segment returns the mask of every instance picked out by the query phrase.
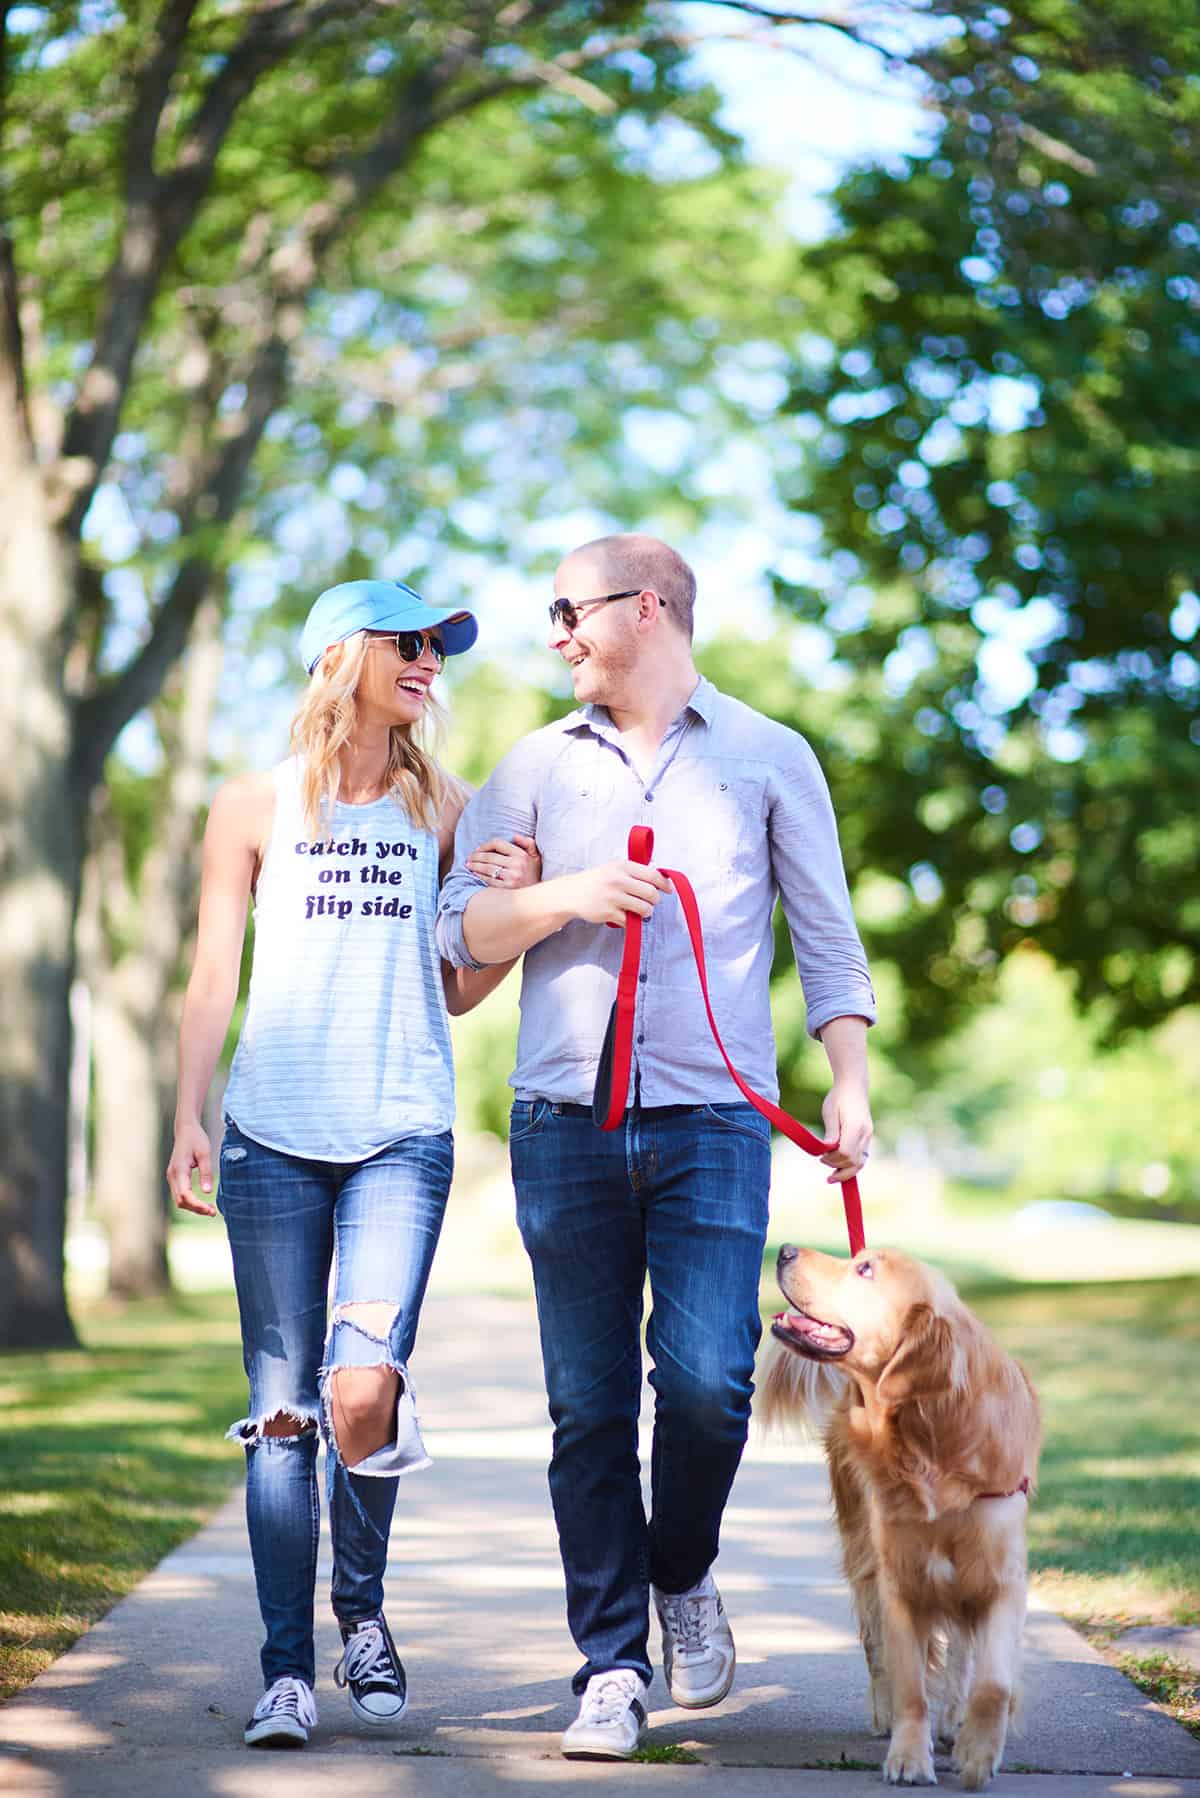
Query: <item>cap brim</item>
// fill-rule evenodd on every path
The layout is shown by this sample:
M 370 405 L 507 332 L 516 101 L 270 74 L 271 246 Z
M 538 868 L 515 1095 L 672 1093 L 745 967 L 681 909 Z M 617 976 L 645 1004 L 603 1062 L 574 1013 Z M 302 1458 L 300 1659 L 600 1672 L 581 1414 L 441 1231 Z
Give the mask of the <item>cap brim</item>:
M 442 611 L 426 606 L 417 606 L 411 603 L 376 617 L 368 628 L 382 631 L 438 630 L 447 655 L 464 653 L 475 643 L 478 633 L 478 624 L 473 614 L 464 610 Z
M 378 610 L 367 620 L 353 625 L 326 643 L 302 645 L 302 658 L 310 676 L 330 643 L 340 641 L 360 630 L 385 631 L 437 630 L 447 655 L 461 654 L 472 647 L 478 637 L 478 623 L 473 614 L 463 610 L 441 610 L 408 600 L 406 604 Z

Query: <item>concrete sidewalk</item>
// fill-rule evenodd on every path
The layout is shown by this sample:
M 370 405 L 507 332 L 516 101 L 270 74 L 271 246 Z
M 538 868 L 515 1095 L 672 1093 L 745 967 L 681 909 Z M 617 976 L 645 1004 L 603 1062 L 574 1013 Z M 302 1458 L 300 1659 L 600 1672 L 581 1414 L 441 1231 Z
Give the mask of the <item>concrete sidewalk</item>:
M 392 1541 L 388 1613 L 411 1679 L 411 1711 L 396 1736 L 372 1736 L 355 1723 L 330 1674 L 341 1647 L 326 1603 L 327 1553 L 318 1596 L 318 1728 L 303 1755 L 255 1753 L 241 1747 L 241 1726 L 259 1691 L 259 1629 L 240 1495 L 0 1715 L 0 1791 L 59 1798 L 257 1797 L 279 1791 L 306 1798 L 335 1786 L 340 1798 L 493 1798 L 523 1787 L 548 1793 L 615 1779 L 657 1792 L 729 1794 L 733 1798 L 875 1793 L 884 1748 L 863 1727 L 865 1675 L 828 1520 L 824 1467 L 812 1448 L 751 1443 L 727 1516 L 718 1576 L 739 1644 L 739 1676 L 732 1697 L 711 1713 L 687 1713 L 670 1706 L 660 1675 L 650 1693 L 652 1743 L 686 1749 L 698 1763 L 628 1766 L 563 1762 L 557 1739 L 575 1711 L 567 1683 L 578 1659 L 565 1628 L 561 1578 L 544 1476 L 549 1444 L 532 1308 L 518 1300 L 430 1298 L 413 1369 L 434 1467 L 402 1482 Z M 1200 1746 L 1050 1613 L 1034 1612 L 1027 1635 L 1027 1721 L 991 1790 L 1006 1797 L 1085 1798 L 1112 1792 L 1135 1798 L 1200 1798 Z M 939 1763 L 941 1783 L 958 1789 L 947 1763 Z

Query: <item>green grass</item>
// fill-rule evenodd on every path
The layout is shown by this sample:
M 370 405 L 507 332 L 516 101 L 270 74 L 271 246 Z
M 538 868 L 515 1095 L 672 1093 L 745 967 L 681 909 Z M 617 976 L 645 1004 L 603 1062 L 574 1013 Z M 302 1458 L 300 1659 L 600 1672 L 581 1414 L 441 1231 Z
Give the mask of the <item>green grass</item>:
M 1164 1707 L 1195 1736 L 1200 1740 L 1200 1689 L 1196 1667 L 1169 1655 L 1135 1655 L 1113 1651 L 1110 1656 L 1120 1668 L 1145 1694 Z
M 244 1409 L 245 1391 L 233 1297 L 205 1294 L 113 1312 L 86 1308 L 79 1318 L 84 1351 L 0 1356 L 0 1593 L 0 1698 L 20 1688 L 203 1521 L 242 1473 L 244 1458 L 223 1432 Z M 1191 1394 L 1200 1360 L 1200 1277 L 1144 1283 L 963 1289 L 966 1298 L 1031 1370 L 1042 1399 L 1046 1433 L 1039 1489 L 1030 1516 L 1031 1563 L 1039 1596 L 1086 1629 L 1104 1648 L 1129 1624 L 1200 1622 L 1200 1428 Z
M 0 1618 L 0 1699 L 13 1694 L 60 1654 L 165 1554 L 195 1531 L 244 1471 L 244 1456 L 223 1432 L 245 1409 L 245 1386 L 233 1296 L 221 1294 L 130 1306 L 119 1313 L 84 1308 L 77 1320 L 86 1346 L 83 1350 L 0 1357 Z
M 629 1758 L 634 1762 L 649 1764 L 701 1764 L 702 1756 L 678 1744 L 643 1743 Z
M 1200 1535 L 1194 1524 L 1200 1509 L 1200 1421 L 1191 1395 L 1200 1367 L 1200 1277 L 1094 1286 L 1017 1288 L 964 1295 L 1009 1349 L 1025 1362 L 1040 1393 L 1045 1433 L 1038 1491 L 1030 1512 L 1030 1559 L 1039 1596 L 1077 1623 L 1107 1633 L 1141 1623 L 1193 1624 L 1200 1621 Z
M 958 1280 L 960 1294 L 1032 1375 L 1042 1406 L 1044 1437 L 1038 1491 L 1030 1512 L 1030 1563 L 1040 1597 L 1079 1625 L 1108 1634 L 1138 1623 L 1196 1624 L 1200 1616 L 1200 1420 L 1190 1392 L 1200 1371 L 1200 1275 L 1139 1281 L 1065 1284 L 1005 1282 L 989 1267 L 977 1278 L 937 1261 Z M 774 1284 L 775 1246 L 764 1261 L 764 1317 L 772 1316 L 784 1303 Z
M 1200 1618 L 1200 1419 L 1191 1395 L 1200 1369 L 1200 1277 L 1077 1285 L 1003 1284 L 987 1273 L 977 1285 L 963 1280 L 959 1291 L 1011 1352 L 1023 1360 L 1039 1392 L 1045 1429 L 1038 1488 L 1029 1516 L 1029 1546 L 1034 1595 L 1080 1627 L 1106 1656 L 1191 1731 L 1200 1736 L 1196 1672 L 1167 1655 L 1137 1656 L 1121 1650 L 1120 1631 L 1143 1624 L 1195 1625 Z

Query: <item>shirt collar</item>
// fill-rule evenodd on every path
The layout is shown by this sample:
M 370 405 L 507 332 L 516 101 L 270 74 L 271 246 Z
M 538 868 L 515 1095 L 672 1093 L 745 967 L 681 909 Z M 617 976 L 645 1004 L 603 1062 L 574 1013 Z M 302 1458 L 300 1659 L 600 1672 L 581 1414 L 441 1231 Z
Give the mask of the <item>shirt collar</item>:
M 560 727 L 564 732 L 586 728 L 601 736 L 609 737 L 615 734 L 615 727 L 606 707 L 593 703 L 589 703 L 568 714 L 561 720 Z M 718 694 L 716 689 L 706 677 L 700 676 L 694 689 L 682 710 L 696 715 L 704 725 L 711 726 L 714 719 Z

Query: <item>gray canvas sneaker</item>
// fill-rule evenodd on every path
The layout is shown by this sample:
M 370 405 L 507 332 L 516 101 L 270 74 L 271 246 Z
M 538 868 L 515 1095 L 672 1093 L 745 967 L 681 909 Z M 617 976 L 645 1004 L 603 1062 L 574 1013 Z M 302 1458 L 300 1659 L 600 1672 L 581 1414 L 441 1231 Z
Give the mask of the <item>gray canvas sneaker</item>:
M 732 1687 L 736 1666 L 736 1650 L 723 1604 L 709 1570 L 693 1588 L 680 1594 L 669 1594 L 651 1587 L 662 1633 L 664 1671 L 673 1702 L 684 1708 L 706 1708 L 720 1702 Z
M 591 1677 L 581 1699 L 579 1713 L 562 1738 L 561 1751 L 565 1758 L 595 1760 L 627 1760 L 636 1752 L 644 1732 L 646 1717 L 644 1701 L 645 1687 L 640 1675 L 631 1669 L 615 1669 Z

